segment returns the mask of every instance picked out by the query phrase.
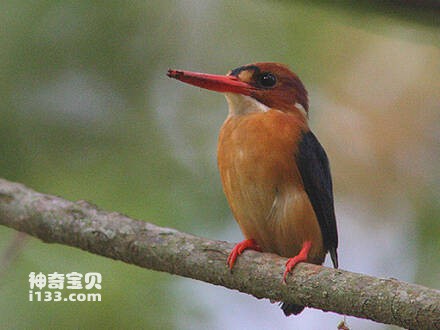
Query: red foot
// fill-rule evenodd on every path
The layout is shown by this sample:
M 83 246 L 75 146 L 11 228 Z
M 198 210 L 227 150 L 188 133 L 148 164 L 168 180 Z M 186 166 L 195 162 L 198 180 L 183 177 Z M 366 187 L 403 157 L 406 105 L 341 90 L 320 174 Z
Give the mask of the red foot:
M 311 241 L 306 241 L 305 243 L 304 241 L 301 251 L 295 257 L 291 258 L 289 258 L 286 264 L 286 268 L 283 277 L 284 284 L 286 281 L 287 276 L 290 272 L 299 262 L 303 262 L 307 260 L 310 249 L 312 244 Z
M 235 245 L 228 257 L 227 261 L 228 267 L 232 270 L 234 264 L 237 258 L 244 250 L 249 249 L 250 249 L 261 252 L 261 249 L 255 241 L 254 239 L 247 239 Z

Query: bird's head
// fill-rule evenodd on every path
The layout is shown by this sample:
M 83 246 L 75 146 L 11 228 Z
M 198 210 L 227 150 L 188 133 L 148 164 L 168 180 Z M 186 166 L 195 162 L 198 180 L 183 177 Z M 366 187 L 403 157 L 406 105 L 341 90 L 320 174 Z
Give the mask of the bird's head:
M 169 70 L 167 75 L 171 77 L 192 85 L 219 92 L 225 93 L 226 97 L 228 101 L 231 114 L 242 114 L 265 111 L 269 109 L 274 109 L 286 112 L 303 112 L 307 117 L 308 109 L 308 101 L 307 92 L 304 86 L 296 74 L 283 64 L 267 62 L 262 62 L 241 66 L 232 70 L 226 75 L 216 75 L 178 70 Z

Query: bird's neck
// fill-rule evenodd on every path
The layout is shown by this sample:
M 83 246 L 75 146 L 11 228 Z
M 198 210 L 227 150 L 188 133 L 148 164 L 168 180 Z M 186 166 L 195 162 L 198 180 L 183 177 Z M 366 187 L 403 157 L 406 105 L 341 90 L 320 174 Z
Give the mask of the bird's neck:
M 231 93 L 225 93 L 226 98 L 229 106 L 229 116 L 242 115 L 250 114 L 251 113 L 266 112 L 271 109 L 265 105 L 252 97 L 239 94 Z
M 248 115 L 258 113 L 265 113 L 271 110 L 277 110 L 269 107 L 252 97 L 239 94 L 231 93 L 225 93 L 226 98 L 229 106 L 229 117 Z M 300 122 L 307 126 L 307 114 L 303 107 L 300 105 L 295 104 L 290 110 L 287 111 L 285 110 L 281 112 L 287 113 L 296 117 L 297 117 Z

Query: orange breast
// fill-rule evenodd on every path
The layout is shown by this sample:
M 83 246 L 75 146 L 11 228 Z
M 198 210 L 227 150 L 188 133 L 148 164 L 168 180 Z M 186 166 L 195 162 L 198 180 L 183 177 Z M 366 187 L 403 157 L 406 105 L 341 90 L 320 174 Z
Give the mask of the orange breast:
M 291 257 L 297 254 L 300 250 L 304 241 L 308 240 L 312 241 L 312 248 L 309 254 L 309 262 L 321 264 L 325 256 L 320 228 L 311 204 L 304 189 L 301 177 L 295 162 L 295 154 L 302 130 L 307 130 L 306 124 L 297 116 L 275 110 L 271 110 L 267 112 L 258 112 L 245 115 L 234 115 L 227 118 L 220 132 L 218 150 L 218 164 L 222 180 L 224 191 L 232 211 L 245 237 L 255 239 L 263 251 L 273 252 L 285 257 Z

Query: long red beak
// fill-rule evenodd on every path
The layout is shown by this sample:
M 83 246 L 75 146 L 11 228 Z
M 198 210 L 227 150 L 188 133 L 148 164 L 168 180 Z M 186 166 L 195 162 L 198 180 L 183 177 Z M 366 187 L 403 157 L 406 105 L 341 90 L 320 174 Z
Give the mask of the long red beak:
M 247 83 L 240 81 L 237 77 L 233 76 L 229 76 L 217 75 L 193 72 L 189 71 L 177 70 L 173 70 L 169 69 L 167 75 L 168 77 L 176 79 L 186 83 L 206 89 L 219 92 L 226 93 L 226 92 L 235 93 L 246 95 L 251 95 L 251 93 L 255 88 Z

